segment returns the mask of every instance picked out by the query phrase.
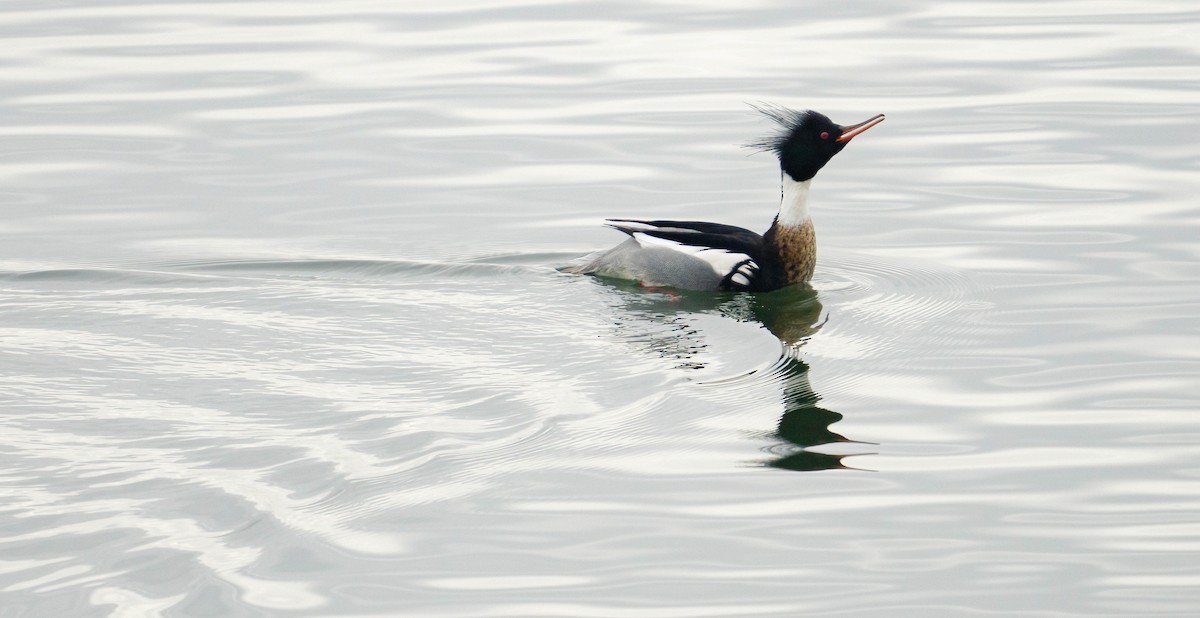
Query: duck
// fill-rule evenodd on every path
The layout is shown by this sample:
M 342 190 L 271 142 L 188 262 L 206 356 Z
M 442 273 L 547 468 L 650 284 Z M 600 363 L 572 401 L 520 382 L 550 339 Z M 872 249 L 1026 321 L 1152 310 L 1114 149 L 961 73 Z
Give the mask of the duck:
M 650 220 L 617 218 L 605 220 L 607 225 L 626 234 L 628 238 L 613 248 L 588 257 L 583 263 L 563 270 L 570 273 L 634 281 L 645 287 L 719 291 L 766 292 L 810 281 L 815 271 L 817 249 L 815 232 L 808 205 L 811 182 L 818 172 L 854 138 L 886 119 L 882 113 L 854 125 L 840 126 L 821 113 L 768 104 L 751 106 L 779 126 L 776 133 L 746 145 L 760 151 L 772 151 L 779 159 L 781 182 L 781 197 L 778 213 L 763 235 L 738 226 L 700 221 Z

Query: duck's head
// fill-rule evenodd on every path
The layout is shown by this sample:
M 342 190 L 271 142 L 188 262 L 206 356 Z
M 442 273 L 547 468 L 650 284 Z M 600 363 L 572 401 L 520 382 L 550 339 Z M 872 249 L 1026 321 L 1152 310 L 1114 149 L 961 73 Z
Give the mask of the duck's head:
M 839 152 L 856 136 L 884 120 L 884 115 L 880 114 L 858 124 L 847 126 L 838 125 L 822 114 L 811 110 L 797 111 L 778 106 L 753 106 L 759 111 L 780 125 L 781 129 L 777 134 L 749 144 L 750 147 L 774 151 L 778 156 L 782 171 L 798 182 L 809 180 L 835 155 Z

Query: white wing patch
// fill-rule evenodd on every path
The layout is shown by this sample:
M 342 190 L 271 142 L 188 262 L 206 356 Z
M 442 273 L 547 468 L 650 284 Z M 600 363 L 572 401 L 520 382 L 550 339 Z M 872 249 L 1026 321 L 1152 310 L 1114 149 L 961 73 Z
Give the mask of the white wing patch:
M 635 232 L 632 237 L 643 247 L 652 246 L 666 248 L 684 253 L 700 259 L 709 264 L 718 275 L 723 277 L 732 271 L 735 267 L 749 259 L 749 256 L 743 253 L 710 248 L 686 245 L 673 241 Z M 681 228 L 652 228 L 659 230 L 690 232 Z M 743 276 L 746 281 L 743 285 L 748 284 L 749 280 Z

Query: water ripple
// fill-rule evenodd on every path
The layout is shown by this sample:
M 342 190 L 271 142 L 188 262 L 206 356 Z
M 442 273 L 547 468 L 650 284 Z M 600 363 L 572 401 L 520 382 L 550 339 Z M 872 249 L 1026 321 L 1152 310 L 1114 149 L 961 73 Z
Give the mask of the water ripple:
M 1194 230 L 1196 11 L 1177 2 L 1053 3 L 885 3 L 796 12 L 777 3 L 614 3 L 600 19 L 590 4 L 481 0 L 442 6 L 357 0 L 351 3 L 10 3 L 3 15 L 0 265 L 0 468 L 5 498 L 0 534 L 0 588 L 6 616 L 393 615 L 445 616 L 1194 615 L 1197 604 L 1196 395 L 1198 264 Z M 890 119 L 823 169 L 813 200 L 823 251 L 813 286 L 763 295 L 663 293 L 561 274 L 554 267 L 616 239 L 599 222 L 612 215 L 713 220 L 764 230 L 779 199 L 772 157 L 748 157 L 736 146 L 768 129 L 744 100 L 818 108 L 842 123 L 884 111 Z

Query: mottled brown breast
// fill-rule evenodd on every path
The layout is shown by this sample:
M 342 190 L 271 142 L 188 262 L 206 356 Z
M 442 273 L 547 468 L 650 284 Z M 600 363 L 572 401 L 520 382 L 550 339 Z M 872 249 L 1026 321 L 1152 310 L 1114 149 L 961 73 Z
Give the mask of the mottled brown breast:
M 816 259 L 815 227 L 810 219 L 800 226 L 777 226 L 775 230 L 774 244 L 776 252 L 783 267 L 789 284 L 807 281 L 811 279 L 815 269 Z

